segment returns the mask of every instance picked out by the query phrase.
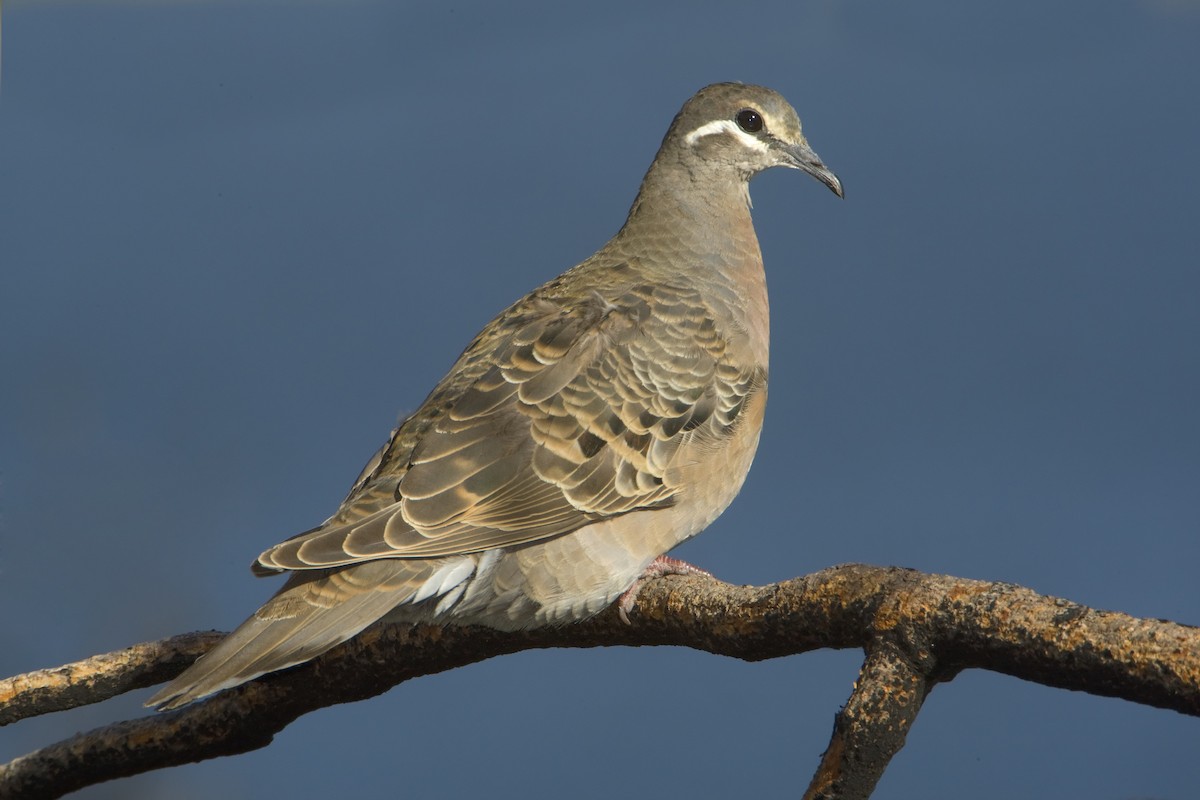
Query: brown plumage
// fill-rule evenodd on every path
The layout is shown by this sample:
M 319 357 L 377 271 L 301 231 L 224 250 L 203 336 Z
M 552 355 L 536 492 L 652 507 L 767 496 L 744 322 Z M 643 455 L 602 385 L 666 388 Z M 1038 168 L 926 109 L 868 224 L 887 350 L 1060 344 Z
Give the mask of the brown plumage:
M 474 623 L 510 630 L 585 619 L 623 595 L 655 559 L 705 527 L 723 511 L 741 487 L 757 446 L 766 399 L 769 324 L 763 265 L 749 210 L 748 180 L 771 165 L 803 169 L 840 195 L 842 185 L 807 146 L 794 110 L 771 89 L 741 84 L 717 84 L 699 91 L 676 116 L 621 231 L 595 255 L 514 304 L 483 329 L 417 411 L 396 429 L 329 521 L 265 551 L 253 567 L 258 574 L 292 571 L 285 587 L 231 635 L 147 703 L 168 709 L 311 658 L 382 618 Z

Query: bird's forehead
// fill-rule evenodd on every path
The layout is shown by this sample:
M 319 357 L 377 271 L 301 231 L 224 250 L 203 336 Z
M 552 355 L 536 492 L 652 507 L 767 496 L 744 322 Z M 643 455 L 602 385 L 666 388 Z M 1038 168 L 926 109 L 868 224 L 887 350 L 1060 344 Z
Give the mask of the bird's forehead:
M 801 130 L 801 124 L 797 113 L 791 104 L 781 96 L 774 92 L 767 91 L 761 94 L 748 96 L 746 100 L 749 105 L 757 107 L 763 114 L 771 128 L 776 134 L 783 133 L 793 133 L 798 135 Z

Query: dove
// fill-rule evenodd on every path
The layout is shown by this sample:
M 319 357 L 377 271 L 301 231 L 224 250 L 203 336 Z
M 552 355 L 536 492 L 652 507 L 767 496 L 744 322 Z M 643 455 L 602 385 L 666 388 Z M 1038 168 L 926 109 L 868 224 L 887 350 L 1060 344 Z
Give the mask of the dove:
M 842 197 L 842 183 L 808 145 L 795 109 L 777 92 L 754 84 L 722 83 L 704 87 L 685 103 L 670 125 L 621 230 L 595 254 L 506 308 L 475 337 L 442 380 L 367 465 L 336 512 L 321 525 L 265 550 L 252 567 L 256 575 L 289 574 L 282 588 L 238 628 L 146 703 L 167 710 L 314 658 L 378 621 L 481 625 L 511 631 L 582 621 L 617 603 L 627 622 L 641 578 L 696 569 L 664 555 L 711 524 L 736 497 L 752 464 L 762 430 L 768 385 L 769 315 L 764 266 L 751 217 L 749 183 L 756 174 L 775 166 L 802 170 Z

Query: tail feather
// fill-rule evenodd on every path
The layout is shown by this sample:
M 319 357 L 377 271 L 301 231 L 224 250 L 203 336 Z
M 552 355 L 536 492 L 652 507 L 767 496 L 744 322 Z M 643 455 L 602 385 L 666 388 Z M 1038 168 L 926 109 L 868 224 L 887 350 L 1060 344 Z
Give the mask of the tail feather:
M 402 603 L 411 601 L 439 562 L 390 559 L 367 562 L 331 572 L 295 573 L 276 595 L 220 643 L 145 703 L 160 710 L 174 709 L 227 688 L 237 686 L 262 675 L 305 662 L 352 637 Z

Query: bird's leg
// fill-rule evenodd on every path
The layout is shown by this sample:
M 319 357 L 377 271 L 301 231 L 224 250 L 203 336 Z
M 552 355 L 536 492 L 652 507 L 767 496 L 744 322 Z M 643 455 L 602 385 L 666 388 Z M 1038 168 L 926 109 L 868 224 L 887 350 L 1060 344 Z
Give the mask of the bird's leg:
M 714 577 L 710 572 L 679 559 L 661 555 L 649 564 L 634 583 L 618 600 L 618 612 L 621 620 L 627 624 L 631 624 L 628 615 L 636 603 L 637 595 L 644 582 L 667 575 L 674 575 Z

